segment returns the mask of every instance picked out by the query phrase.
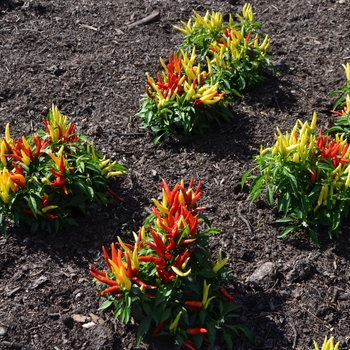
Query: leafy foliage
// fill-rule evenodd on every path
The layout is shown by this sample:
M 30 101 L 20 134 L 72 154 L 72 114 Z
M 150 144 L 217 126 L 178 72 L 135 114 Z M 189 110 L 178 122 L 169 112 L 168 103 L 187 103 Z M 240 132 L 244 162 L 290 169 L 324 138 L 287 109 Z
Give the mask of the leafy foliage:
M 162 185 L 163 202 L 152 199 L 155 205 L 152 209 L 152 213 L 145 221 L 138 234 L 134 234 L 135 241 L 133 245 L 124 242 L 118 237 L 118 243 L 112 243 L 110 253 L 103 247 L 104 257 L 109 268 L 107 272 L 98 270 L 92 264 L 89 271 L 95 279 L 103 284 L 101 293 L 107 300 L 102 304 L 101 309 L 113 308 L 115 318 L 126 324 L 132 316 L 139 324 L 137 340 L 138 345 L 145 334 L 151 331 L 153 336 L 160 335 L 168 335 L 174 337 L 179 345 L 183 345 L 189 349 L 200 348 L 204 341 L 214 346 L 217 333 L 221 331 L 231 350 L 232 342 L 228 332 L 232 331 L 237 334 L 243 333 L 251 340 L 251 335 L 247 328 L 231 321 L 238 316 L 234 311 L 239 307 L 231 301 L 235 299 L 226 291 L 225 286 L 233 277 L 229 275 L 225 265 L 229 259 L 223 259 L 219 249 L 217 262 L 212 262 L 208 246 L 209 235 L 219 233 L 209 226 L 206 218 L 199 214 L 206 208 L 198 207 L 197 202 L 201 195 L 201 183 L 194 191 L 192 179 L 186 191 L 183 182 L 175 186 L 173 190 L 169 189 L 168 185 L 164 179 Z M 203 225 L 207 228 L 203 231 L 198 228 Z
M 209 74 L 205 71 L 202 71 L 200 64 L 195 65 L 196 55 L 194 49 L 190 57 L 182 51 L 179 56 L 175 53 L 169 57 L 167 65 L 161 60 L 164 70 L 162 74 L 158 73 L 156 81 L 147 74 L 147 89 L 142 101 L 141 109 L 137 114 L 141 121 L 141 127 L 150 129 L 156 135 L 155 144 L 163 137 L 167 137 L 172 134 L 180 134 L 203 133 L 215 121 L 220 124 L 220 120 L 230 121 L 232 114 L 222 103 L 225 93 L 219 93 L 218 84 L 213 84 Z
M 270 43 L 268 36 L 260 32 L 261 23 L 255 22 L 251 4 L 245 4 L 242 11 L 242 15 L 237 15 L 239 22 L 235 23 L 231 14 L 227 26 L 223 22 L 223 17 L 221 13 L 217 12 L 207 13 L 203 18 L 195 11 L 192 19 L 187 23 L 182 22 L 184 27 L 174 27 L 184 33 L 185 37 L 181 47 L 185 51 L 190 51 L 194 45 L 199 55 L 204 62 L 209 59 L 210 63 L 212 67 L 211 72 L 212 81 L 219 84 L 220 89 L 228 93 L 233 93 L 239 96 L 244 92 L 251 89 L 263 80 L 263 76 L 261 73 L 264 68 L 273 68 L 266 53 Z
M 57 107 L 53 105 L 44 121 L 45 130 L 39 130 L 33 135 L 15 140 L 11 138 L 9 123 L 6 127 L 5 136 L 0 141 L 0 226 L 2 233 L 6 234 L 6 220 L 11 220 L 17 225 L 24 223 L 30 227 L 32 233 L 39 229 L 57 232 L 62 225 L 75 223 L 72 214 L 76 208 L 84 212 L 88 202 L 100 200 L 107 205 L 107 199 L 105 194 L 108 189 L 108 179 L 112 176 L 117 176 L 125 173 L 126 168 L 116 162 L 111 163 L 109 159 L 102 158 L 100 154 L 94 149 L 94 145 L 83 135 L 76 132 L 74 123 L 67 124 L 67 118 L 58 111 Z
M 298 120 L 290 134 L 283 135 L 280 130 L 275 134 L 276 142 L 274 146 L 266 149 L 261 148 L 260 153 L 256 158 L 260 175 L 251 175 L 251 171 L 245 173 L 242 179 L 243 186 L 249 176 L 253 180 L 250 189 L 251 199 L 255 200 L 263 190 L 266 190 L 267 199 L 270 205 L 276 204 L 278 212 L 283 213 L 283 218 L 278 222 L 290 223 L 278 237 L 283 237 L 301 226 L 307 228 L 313 241 L 318 244 L 319 226 L 327 227 L 330 239 L 339 234 L 342 220 L 349 215 L 350 201 L 350 167 L 349 163 L 350 151 L 349 144 L 343 135 L 323 136 L 321 130 L 318 136 L 314 133 L 317 118 L 315 112 L 311 125 L 307 122 L 303 123 Z
M 336 90 L 330 94 L 330 96 L 341 95 L 336 99 L 332 112 L 339 116 L 335 120 L 334 125 L 327 132 L 331 134 L 338 133 L 344 134 L 349 141 L 350 137 L 350 63 L 345 64 L 347 65 L 343 65 L 346 73 L 347 82 L 344 88 L 339 90 Z M 336 109 L 340 107 L 341 111 Z
M 136 115 L 140 118 L 141 127 L 150 129 L 155 135 L 155 143 L 172 134 L 182 134 L 203 133 L 215 122 L 219 123 L 224 120 L 228 122 L 234 117 L 228 106 L 228 102 L 232 101 L 234 95 L 240 97 L 243 92 L 252 88 L 263 80 L 262 69 L 268 67 L 273 68 L 266 54 L 269 44 L 269 36 L 259 33 L 260 24 L 253 21 L 253 13 L 250 5 L 246 4 L 243 8 L 243 16 L 237 15 L 241 22 L 235 24 L 231 15 L 228 25 L 223 24 L 222 14 L 218 12 L 210 14 L 207 12 L 204 18 L 194 11 L 193 24 L 191 19 L 186 23 L 182 22 L 184 27 L 174 27 L 186 35 L 179 51 L 170 57 L 167 64 L 160 58 L 161 63 L 164 69 L 162 73 L 158 73 L 156 81 L 147 73 L 147 84 L 146 93 L 142 98 L 141 109 Z

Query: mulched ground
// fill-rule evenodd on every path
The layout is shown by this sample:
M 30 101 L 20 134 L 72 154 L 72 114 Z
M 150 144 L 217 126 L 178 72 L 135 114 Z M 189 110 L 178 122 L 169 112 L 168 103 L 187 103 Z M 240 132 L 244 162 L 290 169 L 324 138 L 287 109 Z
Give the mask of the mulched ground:
M 278 73 L 274 78 L 270 73 L 262 85 L 234 105 L 235 121 L 220 128 L 214 127 L 206 135 L 172 138 L 155 146 L 149 133 L 140 129 L 134 116 L 140 106 L 140 96 L 144 91 L 146 70 L 153 75 L 160 69 L 159 56 L 168 57 L 178 46 L 183 38 L 172 26 L 189 19 L 193 9 L 202 14 L 207 10 L 221 11 L 225 14 L 241 12 L 243 1 L 185 0 L 170 1 L 160 0 L 88 1 L 0 0 L 0 131 L 10 121 L 13 138 L 25 135 L 42 127 L 42 120 L 53 102 L 77 125 L 78 130 L 93 139 L 98 150 L 129 168 L 128 174 L 112 183 L 112 188 L 126 200 L 124 204 L 111 197 L 109 207 L 91 206 L 87 217 L 78 217 L 79 227 L 66 228 L 54 236 L 42 233 L 30 237 L 24 228 L 11 228 L 9 240 L 0 239 L 0 349 L 135 349 L 135 324 L 125 327 L 112 319 L 111 315 L 97 310 L 102 301 L 98 295 L 98 288 L 89 276 L 89 263 L 104 268 L 100 249 L 120 235 L 126 240 L 138 229 L 151 206 L 151 198 L 159 194 L 159 183 L 164 177 L 172 186 L 183 177 L 187 182 L 191 177 L 204 182 L 204 193 L 201 204 L 208 207 L 207 215 L 222 234 L 210 240 L 214 252 L 221 246 L 229 257 L 230 268 L 238 280 L 230 289 L 241 306 L 239 322 L 246 324 L 254 335 L 254 345 L 243 338 L 235 339 L 234 349 L 311 349 L 314 338 L 321 344 L 325 335 L 333 336 L 342 343 L 342 349 L 350 347 L 350 260 L 349 229 L 346 223 L 339 239 L 331 241 L 324 235 L 321 239 L 321 248 L 317 249 L 302 231 L 282 240 L 275 238 L 282 228 L 274 223 L 276 216 L 263 198 L 252 205 L 247 201 L 247 188 L 241 193 L 240 180 L 243 173 L 254 165 L 252 156 L 256 155 L 261 144 L 267 146 L 273 142 L 273 134 L 277 125 L 284 131 L 291 129 L 296 119 L 311 120 L 313 110 L 319 113 L 319 127 L 325 128 L 330 119 L 331 100 L 328 93 L 345 85 L 345 75 L 341 65 L 350 60 L 350 3 L 346 0 L 275 1 L 251 0 L 253 9 L 263 29 L 271 38 L 270 54 Z M 148 338 L 137 349 L 177 349 L 170 338 Z M 257 284 L 247 281 L 253 272 L 267 262 L 267 277 Z M 159 20 L 140 26 L 129 26 L 155 11 L 159 12 Z M 83 328 L 91 320 L 97 325 L 92 328 Z M 221 338 L 216 349 L 226 349 Z

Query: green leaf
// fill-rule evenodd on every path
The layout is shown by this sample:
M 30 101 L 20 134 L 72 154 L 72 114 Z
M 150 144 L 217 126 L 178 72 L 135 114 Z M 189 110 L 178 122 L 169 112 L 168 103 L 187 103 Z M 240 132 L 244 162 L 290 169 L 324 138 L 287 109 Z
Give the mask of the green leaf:
M 243 190 L 243 188 L 248 177 L 254 169 L 253 169 L 246 171 L 243 175 L 241 181 L 241 190 Z
M 295 219 L 289 217 L 286 217 L 278 219 L 277 218 L 276 222 L 281 223 L 291 222 L 295 220 Z
M 274 193 L 273 188 L 272 188 L 269 186 L 268 185 L 267 192 L 267 197 L 268 203 L 272 206 L 274 201 L 273 198 Z
M 230 335 L 228 334 L 226 333 L 228 332 L 223 331 L 223 333 L 224 339 L 230 350 L 232 350 L 233 346 L 233 343 Z
M 289 233 L 294 231 L 300 227 L 298 226 L 289 226 L 287 227 L 282 231 L 280 235 L 277 236 L 277 238 L 281 238 L 284 237 L 289 234 Z
M 35 218 L 37 218 L 37 203 L 34 197 L 30 196 L 29 196 L 28 200 L 28 204 L 30 209 L 34 215 Z
M 110 307 L 113 303 L 113 301 L 111 300 L 107 300 L 103 302 L 103 303 L 98 310 L 104 310 Z
M 214 348 L 215 341 L 216 337 L 216 332 L 217 332 L 216 328 L 212 323 L 208 323 L 207 326 L 208 333 L 208 337 L 211 347 Z
M 148 316 L 142 320 L 139 325 L 137 335 L 137 340 L 136 344 L 137 346 L 140 345 L 145 334 L 149 331 L 151 324 L 152 319 L 151 316 Z

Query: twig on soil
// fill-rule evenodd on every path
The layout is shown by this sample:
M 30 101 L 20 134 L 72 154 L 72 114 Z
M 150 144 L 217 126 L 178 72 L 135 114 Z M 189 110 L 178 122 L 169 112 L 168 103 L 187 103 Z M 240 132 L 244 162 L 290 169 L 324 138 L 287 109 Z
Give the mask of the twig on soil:
M 81 28 L 82 27 L 96 31 L 97 31 L 99 30 L 100 29 L 89 25 L 84 24 L 80 24 Z
M 297 338 L 297 332 L 295 327 L 294 324 L 291 324 L 294 334 L 293 343 L 293 349 L 295 349 Z
M 135 22 L 128 25 L 128 28 L 131 28 L 135 26 L 149 24 L 158 20 L 159 20 L 160 16 L 160 15 L 159 11 L 154 11 L 156 12 L 153 12 L 149 15 L 145 17 L 140 20 Z
M 237 207 L 237 212 L 238 216 L 247 226 L 249 232 L 252 236 L 253 232 L 251 226 L 249 222 L 241 213 L 240 208 L 240 203 Z
M 314 314 L 307 309 L 305 308 L 301 305 L 299 306 L 311 315 L 320 322 L 324 324 L 325 327 L 329 329 L 332 329 L 332 326 L 327 323 L 319 318 Z

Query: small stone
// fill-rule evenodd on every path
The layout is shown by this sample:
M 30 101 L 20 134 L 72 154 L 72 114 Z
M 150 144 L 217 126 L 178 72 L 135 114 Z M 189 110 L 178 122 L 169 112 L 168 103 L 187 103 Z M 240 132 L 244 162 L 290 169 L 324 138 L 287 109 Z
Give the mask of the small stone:
M 90 321 L 90 317 L 88 316 L 78 314 L 74 314 L 71 316 L 72 318 L 75 322 L 84 323 Z
M 5 336 L 7 332 L 6 328 L 0 326 L 0 336 Z
M 253 282 L 260 285 L 268 285 L 272 282 L 276 275 L 276 265 L 272 262 L 265 262 L 260 266 L 247 278 L 246 282 Z

